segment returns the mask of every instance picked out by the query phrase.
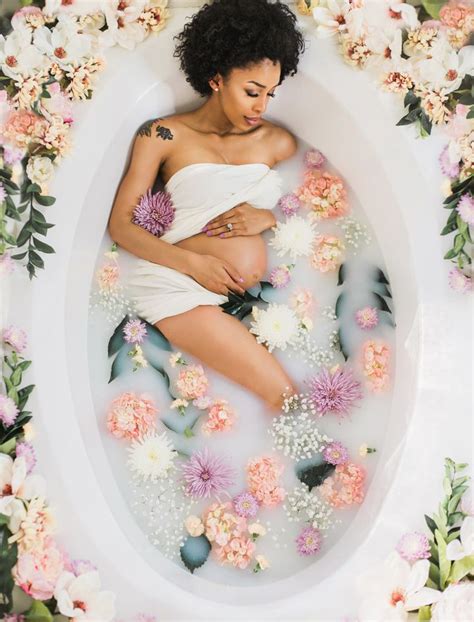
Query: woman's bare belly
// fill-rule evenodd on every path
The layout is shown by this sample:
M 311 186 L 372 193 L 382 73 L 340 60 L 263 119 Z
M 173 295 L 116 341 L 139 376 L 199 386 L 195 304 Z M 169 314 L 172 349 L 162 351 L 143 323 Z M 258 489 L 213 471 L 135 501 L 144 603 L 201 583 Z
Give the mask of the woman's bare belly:
M 248 236 L 238 236 L 226 238 L 221 238 L 217 236 L 208 236 L 204 233 L 200 233 L 175 243 L 176 246 L 201 254 L 210 255 L 228 262 L 238 270 L 244 281 L 241 285 L 246 289 L 258 283 L 264 276 L 267 266 L 267 259 L 265 243 L 260 234 Z

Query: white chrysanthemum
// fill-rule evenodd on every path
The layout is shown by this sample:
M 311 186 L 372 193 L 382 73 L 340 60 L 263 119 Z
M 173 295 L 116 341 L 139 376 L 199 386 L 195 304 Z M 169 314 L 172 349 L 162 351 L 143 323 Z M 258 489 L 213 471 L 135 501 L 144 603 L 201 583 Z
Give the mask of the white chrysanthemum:
M 132 442 L 132 446 L 128 450 L 130 453 L 128 464 L 132 470 L 145 479 L 155 480 L 162 477 L 166 477 L 168 473 L 174 466 L 173 462 L 177 453 L 165 432 L 160 435 L 155 432 L 148 432 L 139 439 Z
M 270 353 L 276 347 L 285 350 L 287 345 L 295 338 L 299 330 L 299 320 L 295 312 L 286 305 L 270 303 L 266 309 L 259 309 L 254 306 L 253 313 L 255 321 L 251 323 L 250 332 L 256 335 L 258 343 L 264 343 L 267 345 Z
M 299 216 L 293 216 L 284 223 L 279 221 L 274 229 L 275 233 L 274 237 L 269 241 L 269 245 L 274 247 L 278 256 L 290 254 L 293 260 L 300 256 L 307 256 L 311 254 L 313 249 L 313 242 L 315 234 L 314 223 Z

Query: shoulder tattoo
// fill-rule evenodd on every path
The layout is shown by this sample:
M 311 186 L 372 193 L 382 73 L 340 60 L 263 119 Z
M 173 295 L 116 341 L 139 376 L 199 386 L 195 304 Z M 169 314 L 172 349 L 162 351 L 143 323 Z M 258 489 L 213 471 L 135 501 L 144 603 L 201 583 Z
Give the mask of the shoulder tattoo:
M 151 137 L 151 133 L 153 124 L 157 121 L 161 121 L 161 118 L 157 119 L 152 119 L 143 123 L 137 131 L 137 135 L 142 136 L 146 136 Z M 156 137 L 162 138 L 164 140 L 173 140 L 173 135 L 170 129 L 160 124 L 156 124 Z

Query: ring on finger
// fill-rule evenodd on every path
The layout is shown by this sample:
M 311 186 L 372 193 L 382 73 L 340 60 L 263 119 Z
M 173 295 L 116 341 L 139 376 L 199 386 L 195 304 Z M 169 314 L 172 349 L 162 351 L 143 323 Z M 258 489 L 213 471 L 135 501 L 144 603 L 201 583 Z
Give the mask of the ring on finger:
M 233 224 L 231 223 L 227 223 L 226 226 L 229 231 L 232 231 L 233 227 Z

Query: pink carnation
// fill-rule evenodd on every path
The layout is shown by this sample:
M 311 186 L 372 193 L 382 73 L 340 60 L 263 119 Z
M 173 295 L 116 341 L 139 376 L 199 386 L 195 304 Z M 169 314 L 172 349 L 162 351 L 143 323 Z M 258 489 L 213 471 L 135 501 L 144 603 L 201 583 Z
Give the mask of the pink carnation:
M 200 365 L 188 365 L 180 371 L 179 376 L 176 382 L 176 386 L 182 397 L 189 400 L 193 400 L 203 396 L 207 392 L 209 384 L 208 380 L 204 373 L 204 368 Z
M 26 349 L 27 343 L 27 336 L 24 330 L 14 326 L 10 326 L 3 330 L 2 338 L 4 342 L 10 345 L 17 353 L 21 353 Z
M 293 292 L 290 297 L 289 302 L 290 307 L 295 310 L 296 314 L 300 317 L 307 317 L 311 315 L 314 309 L 315 303 L 313 296 L 311 292 L 308 288 L 299 288 Z
M 284 467 L 277 462 L 275 458 L 266 456 L 249 461 L 246 468 L 247 474 L 247 481 L 249 490 L 260 503 L 265 506 L 274 506 L 280 503 L 285 497 L 285 491 L 279 484 L 279 479 Z
M 117 264 L 113 263 L 106 263 L 102 268 L 97 271 L 96 276 L 97 281 L 99 288 L 101 292 L 110 292 L 116 289 L 118 285 L 119 277 L 119 268 Z
M 318 235 L 315 239 L 315 245 L 313 254 L 310 259 L 312 266 L 322 272 L 326 272 L 332 270 L 336 270 L 344 260 L 344 256 L 345 246 L 343 241 L 336 236 L 326 235 Z
M 297 212 L 301 205 L 300 201 L 297 196 L 293 193 L 289 193 L 282 196 L 278 201 L 278 205 L 283 213 L 287 216 L 292 216 Z
M 471 277 L 465 274 L 457 267 L 454 267 L 450 270 L 448 278 L 449 286 L 455 291 L 462 293 L 469 293 L 472 289 L 472 281 Z
M 356 321 L 359 327 L 363 329 L 370 329 L 374 327 L 378 324 L 378 313 L 377 308 L 367 306 L 363 308 L 356 311 L 355 316 Z
M 347 201 L 347 195 L 342 180 L 338 177 L 325 172 L 321 174 L 319 170 L 309 170 L 304 173 L 304 183 L 294 192 L 300 200 L 310 205 L 315 215 L 320 218 L 337 218 L 345 215 L 349 213 L 349 207 Z
M 288 285 L 291 279 L 291 274 L 290 267 L 285 264 L 281 264 L 272 270 L 269 276 L 269 280 L 274 288 L 282 288 Z
M 390 351 L 388 345 L 380 341 L 370 340 L 363 343 L 363 372 L 367 379 L 366 385 L 371 391 L 378 392 L 385 390 L 388 386 L 389 380 L 388 367 L 389 355 Z
M 245 569 L 251 561 L 256 548 L 255 543 L 247 536 L 242 535 L 234 538 L 225 546 L 216 548 L 216 552 L 217 558 L 221 564 L 230 564 L 240 569 Z
M 12 425 L 15 421 L 19 414 L 19 410 L 14 400 L 8 396 L 0 394 L 0 421 L 7 427 Z
M 64 564 L 64 557 L 54 541 L 51 537 L 46 537 L 43 548 L 26 553 L 20 553 L 16 565 L 12 568 L 12 573 L 16 584 L 27 594 L 38 600 L 47 600 L 52 598 L 57 581 L 63 570 Z
M 348 463 L 337 465 L 334 474 L 326 478 L 323 483 L 318 489 L 319 494 L 332 506 L 338 508 L 344 508 L 356 503 L 361 504 L 364 498 L 364 485 L 366 473 L 364 468 L 353 463 Z
M 326 160 L 325 156 L 317 149 L 310 149 L 305 153 L 304 160 L 306 166 L 310 168 L 314 168 L 318 169 L 322 167 Z
M 204 434 L 208 435 L 214 432 L 221 432 L 232 428 L 235 421 L 235 412 L 225 399 L 216 399 L 208 411 L 208 418 L 202 428 Z
M 113 401 L 107 416 L 107 428 L 116 438 L 125 438 L 129 440 L 133 440 L 138 438 L 147 432 L 156 429 L 156 424 L 155 420 L 158 410 L 153 402 L 145 393 L 139 396 L 132 392 L 125 392 Z
M 37 137 L 43 133 L 48 124 L 46 120 L 33 112 L 27 110 L 22 109 L 18 110 L 12 110 L 8 116 L 2 131 L 3 136 L 11 143 L 18 148 L 24 148 Z

